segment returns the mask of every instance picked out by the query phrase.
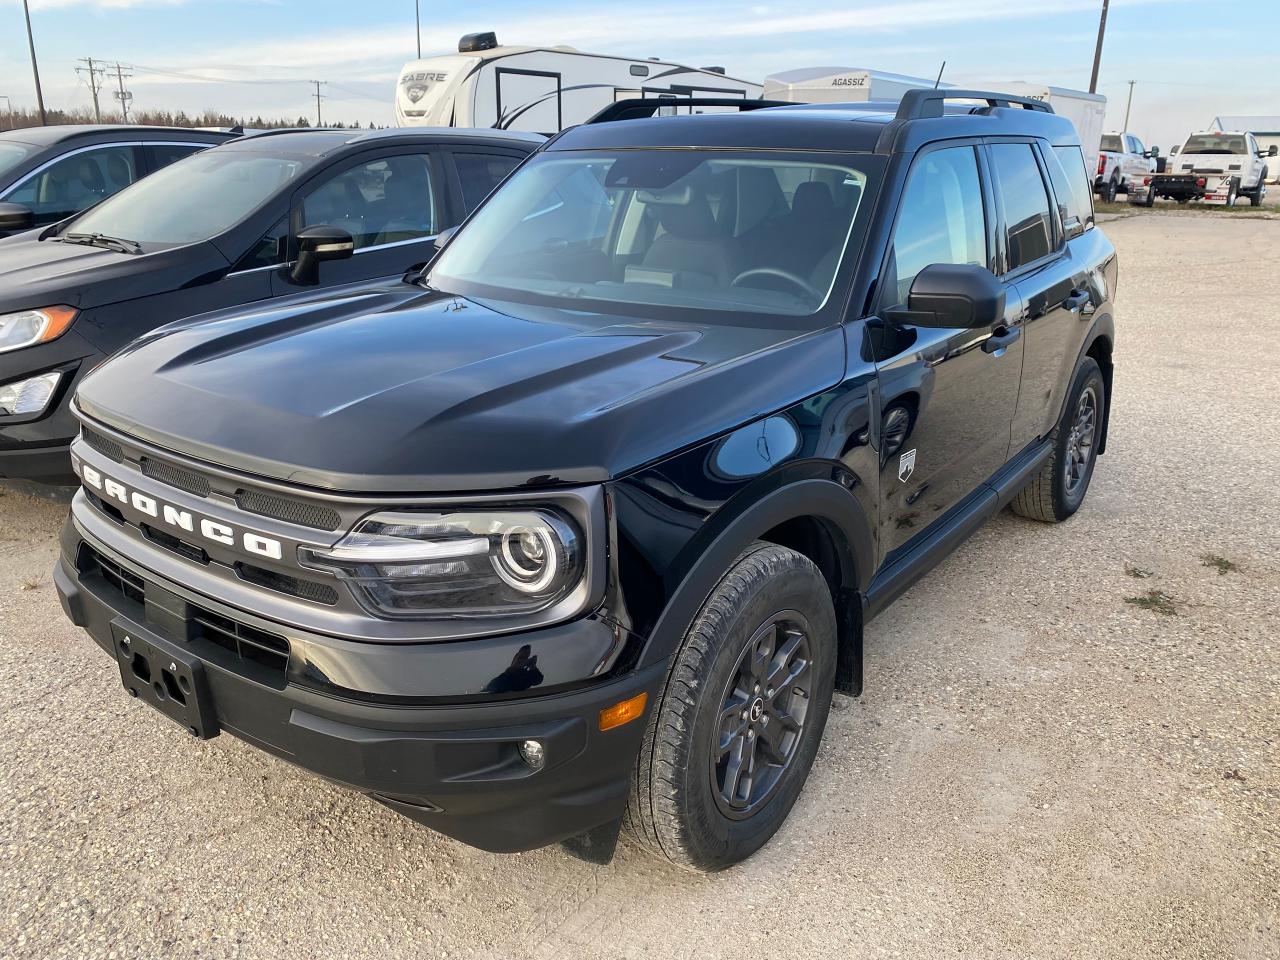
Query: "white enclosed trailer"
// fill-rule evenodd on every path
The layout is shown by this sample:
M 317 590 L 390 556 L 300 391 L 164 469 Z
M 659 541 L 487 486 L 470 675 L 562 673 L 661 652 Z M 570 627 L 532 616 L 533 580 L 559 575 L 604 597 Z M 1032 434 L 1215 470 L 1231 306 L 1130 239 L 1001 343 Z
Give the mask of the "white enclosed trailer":
M 907 90 L 933 88 L 936 84 L 933 80 L 856 67 L 820 66 L 785 71 L 765 77 L 762 96 L 766 99 L 800 103 L 864 102 L 869 101 L 897 101 Z
M 1087 170 L 1092 174 L 1098 171 L 1101 138 L 1103 134 L 1107 100 L 1105 96 L 1077 90 L 1023 81 L 995 81 L 990 80 L 974 83 L 975 88 L 994 90 L 1014 95 L 1047 102 L 1055 113 L 1072 121 L 1079 135 Z
M 584 121 L 613 101 L 645 96 L 674 98 L 672 112 L 680 112 L 679 98 L 759 98 L 760 84 L 728 77 L 720 68 L 694 68 L 655 59 L 639 59 L 583 53 L 567 46 L 546 47 L 500 46 L 493 32 L 463 36 L 457 53 L 410 61 L 401 71 L 395 94 L 396 116 L 398 126 L 492 127 L 549 134 Z M 716 107 L 702 107 L 693 112 L 715 112 Z

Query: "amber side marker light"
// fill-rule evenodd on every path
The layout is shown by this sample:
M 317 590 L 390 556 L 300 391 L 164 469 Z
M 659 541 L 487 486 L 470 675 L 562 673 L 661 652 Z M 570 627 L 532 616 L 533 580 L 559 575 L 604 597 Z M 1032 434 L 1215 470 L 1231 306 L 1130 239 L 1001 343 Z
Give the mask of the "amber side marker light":
M 643 715 L 647 702 L 647 692 L 643 692 L 633 697 L 599 711 L 599 730 L 606 731 L 621 726 Z

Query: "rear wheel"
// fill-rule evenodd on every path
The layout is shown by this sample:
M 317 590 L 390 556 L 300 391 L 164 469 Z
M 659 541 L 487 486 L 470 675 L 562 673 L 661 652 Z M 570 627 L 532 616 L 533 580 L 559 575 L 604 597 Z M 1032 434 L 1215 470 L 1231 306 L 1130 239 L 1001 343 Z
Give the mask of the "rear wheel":
M 759 542 L 739 558 L 710 595 L 677 652 L 662 701 L 652 713 L 634 775 L 628 817 L 629 830 L 644 847 L 673 863 L 696 871 L 715 871 L 734 865 L 758 850 L 780 828 L 807 778 L 822 735 L 834 690 L 836 623 L 830 591 L 822 573 L 801 553 Z
M 1109 203 L 1115 203 L 1119 186 L 1117 178 L 1113 176 L 1104 186 L 1102 194 L 1104 202 Z
M 1053 435 L 1052 453 L 1039 472 L 1012 501 L 1011 508 L 1017 515 L 1047 522 L 1060 522 L 1075 513 L 1083 502 L 1092 476 L 1105 413 L 1105 385 L 1099 366 L 1093 358 L 1087 356 L 1077 370 L 1069 400 L 1062 419 Z

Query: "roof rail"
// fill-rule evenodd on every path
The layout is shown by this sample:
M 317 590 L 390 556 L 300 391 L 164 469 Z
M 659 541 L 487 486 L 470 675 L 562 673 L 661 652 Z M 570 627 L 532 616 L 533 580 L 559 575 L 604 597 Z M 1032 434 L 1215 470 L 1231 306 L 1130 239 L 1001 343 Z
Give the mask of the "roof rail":
M 608 105 L 583 123 L 592 124 L 652 117 L 662 107 L 737 107 L 741 112 L 764 108 L 795 105 L 784 101 L 736 98 L 716 98 L 667 96 L 655 98 L 637 98 L 622 100 Z
M 911 89 L 903 94 L 896 116 L 897 120 L 909 120 L 942 117 L 945 100 L 984 100 L 988 107 L 1009 107 L 1015 103 L 1026 109 L 1053 114 L 1052 107 L 1044 101 L 995 92 L 948 88 L 944 89 Z

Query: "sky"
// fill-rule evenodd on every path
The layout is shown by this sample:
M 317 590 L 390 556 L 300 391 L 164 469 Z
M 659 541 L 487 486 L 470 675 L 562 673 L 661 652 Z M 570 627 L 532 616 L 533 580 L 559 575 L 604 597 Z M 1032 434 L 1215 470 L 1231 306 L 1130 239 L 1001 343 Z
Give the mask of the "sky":
M 581 50 L 725 66 L 730 74 L 758 82 L 771 73 L 807 66 L 843 65 L 933 77 L 946 60 L 944 79 L 957 84 L 1017 79 L 1087 90 L 1101 0 L 807 0 L 803 3 L 651 0 L 645 4 L 607 0 L 498 0 L 453 4 L 421 0 L 423 55 L 451 52 L 463 33 L 494 29 L 502 44 L 571 45 Z M 323 120 L 392 123 L 392 95 L 399 68 L 416 54 L 413 0 L 29 0 L 46 104 L 52 107 L 88 107 L 91 91 L 75 70 L 78 58 L 93 57 L 129 65 L 134 76 L 126 81 L 137 107 L 278 117 L 316 116 L 312 80 L 324 80 Z M 1272 0 L 1238 0 L 1224 7 L 1187 0 L 1112 0 L 1098 89 L 1108 98 L 1107 129 L 1120 129 L 1130 80 L 1135 80 L 1130 130 L 1164 150 L 1221 114 L 1280 114 L 1280 4 Z M 0 95 L 19 107 L 36 104 L 20 0 L 0 0 Z

